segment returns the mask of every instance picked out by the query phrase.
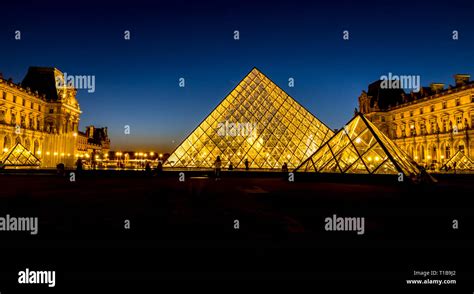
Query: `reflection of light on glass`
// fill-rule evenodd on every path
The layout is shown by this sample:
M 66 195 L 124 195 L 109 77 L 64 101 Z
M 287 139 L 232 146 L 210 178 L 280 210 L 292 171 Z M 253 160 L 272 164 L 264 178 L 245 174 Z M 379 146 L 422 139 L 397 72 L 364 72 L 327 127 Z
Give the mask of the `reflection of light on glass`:
M 356 138 L 355 142 L 358 144 L 362 141 L 361 140 L 360 138 Z
M 377 156 L 376 158 L 375 156 L 375 160 L 378 161 L 381 159 Z
M 372 161 L 372 158 L 370 157 L 368 157 L 368 161 Z

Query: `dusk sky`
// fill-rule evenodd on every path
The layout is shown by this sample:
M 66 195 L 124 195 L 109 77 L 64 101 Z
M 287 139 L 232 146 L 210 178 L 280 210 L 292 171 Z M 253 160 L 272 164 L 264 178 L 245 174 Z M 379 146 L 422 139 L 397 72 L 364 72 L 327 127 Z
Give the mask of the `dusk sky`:
M 455 1 L 440 4 L 428 1 L 384 1 L 362 4 L 358 1 L 327 1 L 316 3 L 290 1 L 257 3 L 253 1 L 164 1 L 160 4 L 149 1 L 119 1 L 115 4 L 81 1 L 60 1 L 56 3 L 43 1 L 7 1 L 1 5 L 0 30 L 0 70 L 6 78 L 12 77 L 16 83 L 22 80 L 29 66 L 50 66 L 72 75 L 96 75 L 95 94 L 79 89 L 77 97 L 83 112 L 80 124 L 81 131 L 89 124 L 108 127 L 113 150 L 160 150 L 171 152 L 211 111 L 255 65 L 259 69 L 331 128 L 339 128 L 351 118 L 359 96 L 368 84 L 389 73 L 421 76 L 421 84 L 425 86 L 432 82 L 453 83 L 453 75 L 459 72 L 474 75 L 474 1 Z M 13 39 L 15 30 L 21 30 L 21 41 Z M 131 30 L 131 40 L 124 40 L 124 30 Z M 124 135 L 124 125 L 131 125 L 131 135 Z M 295 88 L 288 88 L 289 77 L 295 78 Z M 346 41 L 342 38 L 344 30 L 348 30 L 351 38 Z M 453 29 L 459 31 L 459 40 L 452 40 Z M 186 87 L 180 88 L 177 81 L 185 77 Z M 239 30 L 241 40 L 234 40 L 234 30 Z

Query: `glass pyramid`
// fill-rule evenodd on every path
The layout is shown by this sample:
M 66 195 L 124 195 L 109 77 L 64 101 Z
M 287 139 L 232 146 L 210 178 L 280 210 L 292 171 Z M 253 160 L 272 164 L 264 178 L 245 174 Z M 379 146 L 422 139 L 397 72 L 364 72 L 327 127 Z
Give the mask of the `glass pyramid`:
M 40 161 L 33 153 L 28 150 L 22 145 L 18 143 L 10 149 L 0 160 L 4 166 L 40 166 Z
M 361 114 L 359 113 L 342 129 L 337 132 L 334 136 L 325 143 L 309 158 L 298 167 L 295 171 L 326 173 L 349 173 L 372 174 L 397 174 L 400 172 L 406 176 L 415 175 L 419 175 L 421 171 L 415 162 Z
M 231 163 L 234 168 L 245 168 L 245 161 L 248 160 L 249 168 L 270 169 L 281 169 L 283 164 L 287 163 L 288 168 L 294 168 L 316 151 L 318 147 L 334 134 L 331 130 L 257 69 L 255 67 L 176 149 L 167 160 L 166 165 L 173 167 L 198 168 L 212 168 L 218 155 L 222 162 L 222 167 L 227 168 Z
M 465 171 L 474 170 L 474 162 L 467 156 L 466 156 L 464 152 L 460 150 L 459 150 L 443 165 L 442 169 L 446 169 L 448 167 L 450 170 L 455 168 L 453 167 L 456 166 L 455 170 L 463 170 Z

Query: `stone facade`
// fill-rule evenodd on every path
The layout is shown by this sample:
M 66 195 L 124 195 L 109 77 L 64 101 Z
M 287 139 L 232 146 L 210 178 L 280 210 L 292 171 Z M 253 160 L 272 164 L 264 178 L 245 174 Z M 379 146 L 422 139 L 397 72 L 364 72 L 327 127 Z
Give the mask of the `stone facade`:
M 444 84 L 434 83 L 427 87 L 422 87 L 419 92 L 406 93 L 402 90 L 390 89 L 382 89 L 379 81 L 372 83 L 367 92 L 363 91 L 359 98 L 359 107 L 360 111 L 420 165 L 437 170 L 458 150 L 462 150 L 471 159 L 474 155 L 474 144 L 473 140 L 474 132 L 474 82 L 470 81 L 470 75 L 455 75 L 455 85 L 445 88 Z
M 55 87 L 57 79 L 63 78 L 63 74 L 56 68 L 30 67 L 27 74 L 21 83 L 16 84 L 10 79 L 6 79 L 0 74 L 0 154 L 7 152 L 14 145 L 19 142 L 38 157 L 41 161 L 41 167 L 54 167 L 59 163 L 63 163 L 69 167 L 74 166 L 79 142 L 79 123 L 81 110 L 76 98 L 77 90 L 70 86 Z

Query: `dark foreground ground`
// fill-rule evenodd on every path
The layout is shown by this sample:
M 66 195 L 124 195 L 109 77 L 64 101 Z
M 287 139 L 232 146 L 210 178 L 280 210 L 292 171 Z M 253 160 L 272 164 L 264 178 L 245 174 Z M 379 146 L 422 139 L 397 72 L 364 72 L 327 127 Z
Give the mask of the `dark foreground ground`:
M 434 185 L 410 185 L 389 177 L 341 177 L 319 178 L 296 175 L 293 183 L 275 173 L 226 173 L 219 182 L 201 173 L 185 173 L 185 182 L 180 182 L 178 172 L 169 172 L 159 176 L 149 176 L 136 172 L 88 171 L 72 182 L 68 178 L 45 173 L 14 173 L 0 174 L 0 217 L 7 215 L 39 217 L 39 234 L 33 236 L 23 232 L 1 232 L 0 293 L 18 293 L 17 272 L 25 268 L 54 269 L 57 275 L 57 287 L 46 290 L 53 292 L 71 285 L 88 289 L 98 283 L 102 285 L 157 286 L 156 280 L 191 279 L 315 280 L 335 286 L 346 280 L 345 285 L 378 285 L 383 288 L 400 288 L 418 293 L 435 289 L 453 293 L 460 287 L 474 292 L 474 225 L 472 198 L 474 194 L 474 176 L 462 175 L 437 176 L 439 182 Z M 338 216 L 365 217 L 365 234 L 359 236 L 354 232 L 329 232 L 324 229 L 325 217 Z M 406 285 L 406 279 L 415 279 L 413 271 L 456 271 L 456 277 L 437 277 L 456 279 L 457 286 Z M 19 290 L 35 294 L 38 286 L 21 286 Z M 459 221 L 459 229 L 453 229 L 453 220 Z M 126 220 L 130 220 L 130 228 L 125 228 Z M 239 228 L 235 229 L 235 220 L 239 220 Z

